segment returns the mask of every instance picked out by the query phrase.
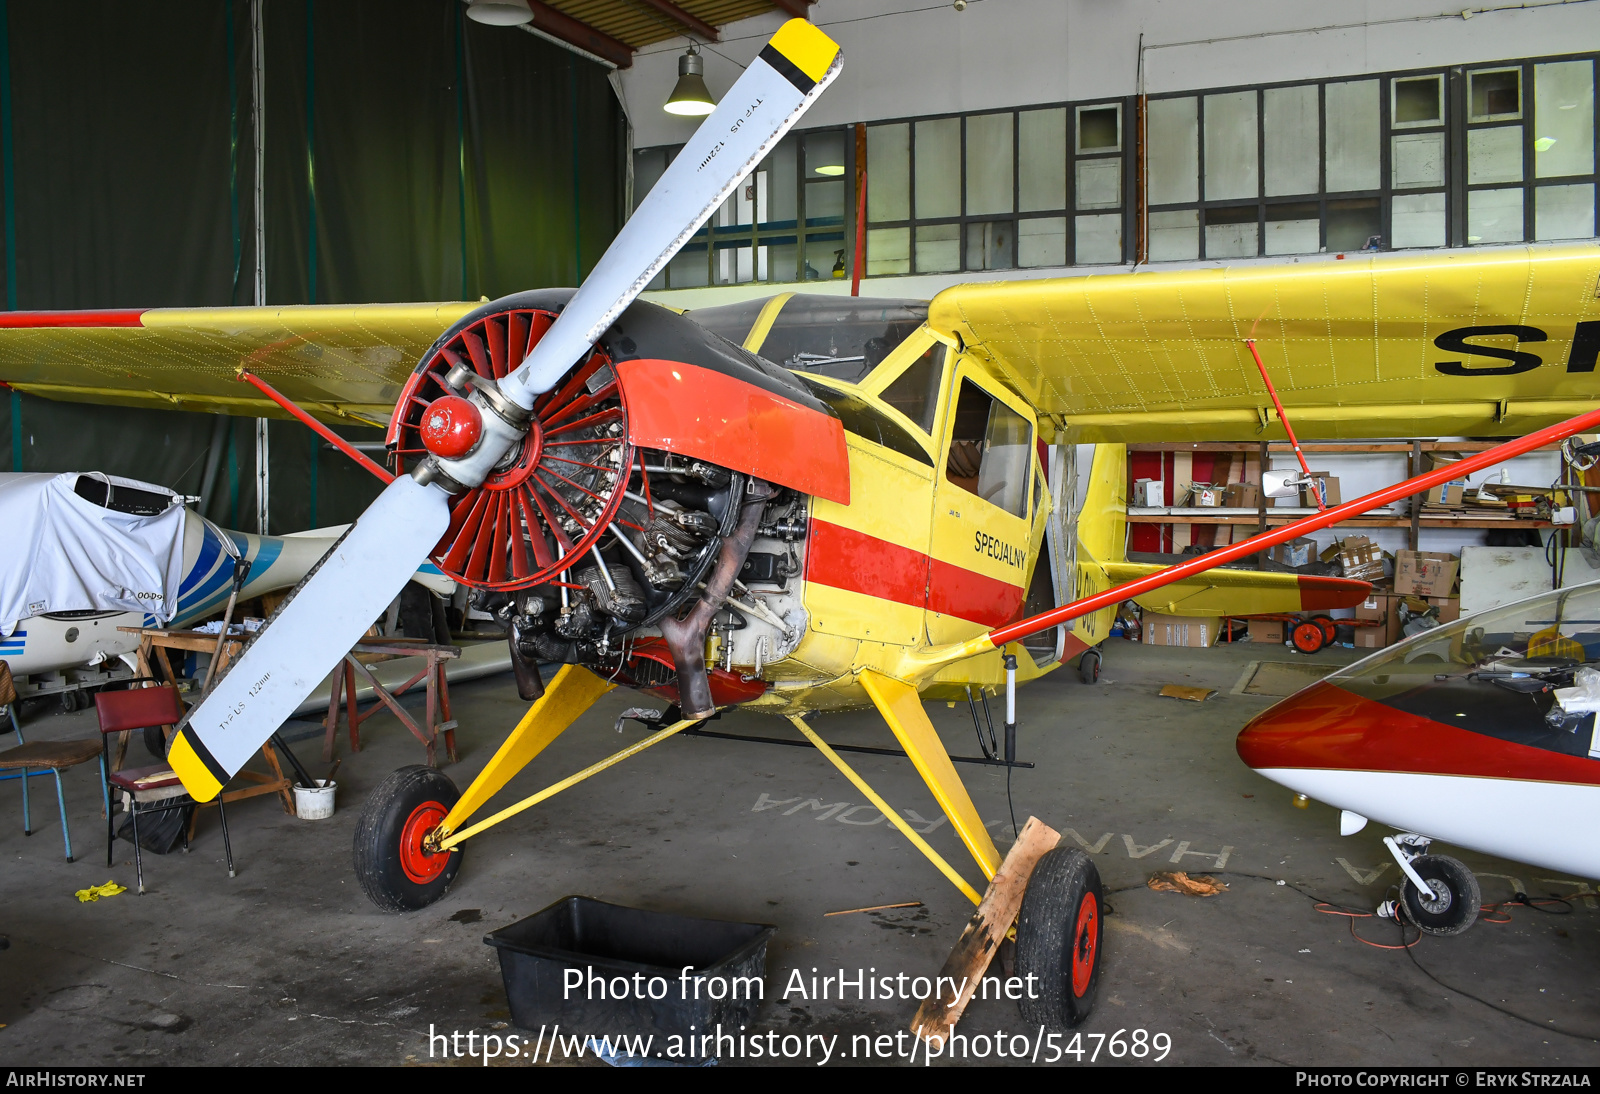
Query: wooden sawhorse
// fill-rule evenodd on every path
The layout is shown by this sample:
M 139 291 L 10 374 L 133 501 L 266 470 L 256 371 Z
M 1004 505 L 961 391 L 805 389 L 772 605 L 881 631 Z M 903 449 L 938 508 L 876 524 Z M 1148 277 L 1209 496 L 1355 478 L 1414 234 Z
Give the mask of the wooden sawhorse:
M 340 719 L 340 698 L 343 691 L 349 728 L 349 742 L 352 753 L 361 750 L 359 726 L 386 706 L 426 748 L 428 766 L 437 767 L 436 744 L 440 734 L 445 740 L 447 762 L 456 763 L 455 722 L 451 717 L 444 661 L 461 656 L 460 647 L 428 643 L 423 640 L 367 636 L 363 638 L 345 655 L 342 664 L 333 670 L 326 724 L 323 761 L 333 761 Z M 357 654 L 400 656 L 425 656 L 426 664 L 402 685 L 391 690 L 384 687 L 376 678 L 367 664 L 358 659 Z M 398 701 L 398 697 L 422 680 L 426 680 L 426 711 L 424 724 L 420 726 Z M 356 672 L 361 673 L 371 685 L 380 704 L 363 713 L 358 710 Z

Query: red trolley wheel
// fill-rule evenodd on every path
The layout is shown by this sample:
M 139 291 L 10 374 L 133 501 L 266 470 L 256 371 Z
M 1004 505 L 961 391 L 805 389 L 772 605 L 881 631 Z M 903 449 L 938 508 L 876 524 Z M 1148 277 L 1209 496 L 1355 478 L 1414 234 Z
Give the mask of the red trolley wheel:
M 607 355 L 596 348 L 554 389 L 537 399 L 529 432 L 517 448 L 479 485 L 452 498 L 450 525 L 429 558 L 448 576 L 470 586 L 499 590 L 522 589 L 550 581 L 573 564 L 565 558 L 587 555 L 613 521 L 622 502 L 635 455 L 627 439 L 627 405 Z M 481 376 L 499 381 L 518 365 L 554 322 L 555 313 L 537 309 L 511 309 L 478 316 L 436 349 L 415 370 L 402 391 L 388 436 L 397 458 L 397 474 L 427 456 L 424 429 L 439 430 L 450 423 L 428 419 L 430 406 L 457 395 L 443 381 L 450 368 L 465 363 Z
M 1295 649 L 1306 654 L 1314 654 L 1322 649 L 1327 643 L 1323 628 L 1314 620 L 1306 620 L 1295 625 L 1291 633 L 1291 642 Z
M 1335 621 L 1330 617 L 1319 615 L 1312 617 L 1312 621 L 1318 624 L 1323 631 L 1324 639 L 1324 645 L 1332 645 L 1336 640 L 1337 633 Z

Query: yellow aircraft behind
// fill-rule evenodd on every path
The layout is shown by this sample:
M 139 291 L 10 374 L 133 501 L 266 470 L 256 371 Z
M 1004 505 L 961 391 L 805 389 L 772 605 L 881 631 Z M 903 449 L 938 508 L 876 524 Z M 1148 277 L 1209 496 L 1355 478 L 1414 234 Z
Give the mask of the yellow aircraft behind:
M 810 712 L 875 706 L 989 880 L 1002 860 L 920 702 L 1000 688 L 1010 662 L 1020 682 L 1096 652 L 1116 603 L 1033 639 L 1019 620 L 1160 570 L 1125 558 L 1124 441 L 1277 439 L 1285 434 L 1246 343 L 1253 339 L 1302 436 L 1361 437 L 1449 433 L 1513 436 L 1593 408 L 1600 333 L 1600 251 L 1593 244 L 1320 259 L 1307 262 L 957 286 L 908 319 L 894 335 L 851 343 L 794 296 L 696 317 L 634 300 L 656 270 L 838 71 L 837 47 L 798 20 L 782 29 L 717 108 L 579 289 L 520 293 L 491 303 L 195 309 L 0 315 L 0 381 L 48 397 L 266 415 L 280 409 L 235 381 L 243 370 L 321 420 L 387 422 L 392 482 L 203 700 L 173 744 L 169 761 L 198 801 L 213 797 L 385 605 L 424 553 L 448 575 L 491 596 L 505 618 L 527 713 L 464 793 L 432 768 L 403 768 L 370 795 L 355 840 L 356 871 L 369 897 L 391 910 L 422 907 L 441 896 L 458 872 L 464 840 L 729 706 L 787 717 L 975 904 L 981 896 L 808 725 Z M 1100 956 L 1099 881 L 1087 859 L 1059 847 L 1037 860 L 1017 923 L 1018 968 L 1039 972 L 1051 991 L 1022 1009 L 1031 1021 L 1076 1025 L 1092 1004 Z M 474 823 L 491 798 L 604 693 L 621 683 L 671 703 L 664 727 L 604 761 Z M 1196 614 L 1296 611 L 1359 603 L 1366 583 L 1218 568 L 1150 594 L 1144 604 Z M 1070 456 L 1078 442 L 1098 443 L 1089 473 L 1080 477 Z M 546 684 L 534 663 L 563 664 Z

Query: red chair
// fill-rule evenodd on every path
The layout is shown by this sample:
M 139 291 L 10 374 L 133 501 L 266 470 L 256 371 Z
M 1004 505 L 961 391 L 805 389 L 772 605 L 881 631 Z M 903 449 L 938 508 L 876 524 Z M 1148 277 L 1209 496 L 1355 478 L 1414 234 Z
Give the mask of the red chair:
M 109 738 L 112 734 L 178 724 L 185 713 L 177 688 L 170 685 L 99 692 L 95 697 L 104 753 L 109 747 Z M 144 892 L 142 877 L 142 848 L 138 836 L 139 816 L 184 809 L 195 803 L 181 789 L 181 781 L 167 764 L 155 764 L 109 774 L 108 787 L 127 792 L 132 824 L 139 894 Z M 235 876 L 223 802 L 217 798 L 229 877 Z M 111 812 L 107 809 L 108 866 L 114 864 L 114 829 Z M 176 786 L 181 790 L 176 795 L 160 796 L 156 792 Z M 188 851 L 188 828 L 184 825 L 184 850 Z M 141 797 L 156 804 L 140 809 Z

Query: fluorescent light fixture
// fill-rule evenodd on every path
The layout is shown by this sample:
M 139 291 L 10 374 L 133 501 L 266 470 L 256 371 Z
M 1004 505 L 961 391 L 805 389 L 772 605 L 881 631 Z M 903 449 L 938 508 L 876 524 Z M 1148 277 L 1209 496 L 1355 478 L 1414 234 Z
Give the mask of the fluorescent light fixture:
M 826 176 L 842 176 L 846 168 L 842 165 L 824 165 L 814 168 L 814 172 L 819 175 Z
M 467 17 L 482 24 L 498 26 L 515 26 L 532 22 L 533 16 L 526 0 L 472 0 L 467 9 Z
M 688 50 L 678 61 L 679 79 L 664 106 L 666 112 L 682 116 L 703 116 L 712 113 L 716 106 L 716 101 L 711 95 L 703 77 L 704 62 L 695 45 L 691 44 Z
M 1541 152 L 1547 151 L 1557 143 L 1557 138 L 1547 137 L 1539 137 L 1534 140 L 1533 145 L 1536 151 Z

